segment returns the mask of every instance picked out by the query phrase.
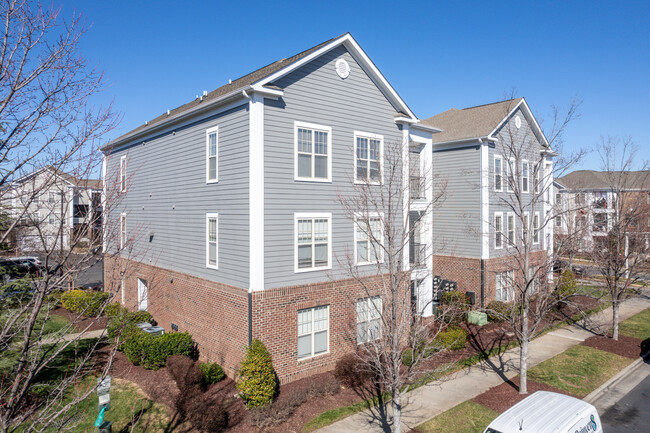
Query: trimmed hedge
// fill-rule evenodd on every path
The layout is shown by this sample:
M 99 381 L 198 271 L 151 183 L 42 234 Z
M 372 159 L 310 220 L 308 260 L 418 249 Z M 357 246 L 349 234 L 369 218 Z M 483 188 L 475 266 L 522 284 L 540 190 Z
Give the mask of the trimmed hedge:
M 129 334 L 135 329 L 139 329 L 135 325 L 141 322 L 146 322 L 154 324 L 153 316 L 148 311 L 142 311 L 130 312 L 123 307 L 116 316 L 112 316 L 107 325 L 107 334 L 110 339 L 114 339 L 119 336 L 121 336 L 122 343 L 127 339 Z
M 434 350 L 434 351 L 445 350 L 458 350 L 464 348 L 467 342 L 468 331 L 458 326 L 449 326 L 447 330 L 439 332 L 433 340 L 433 342 L 427 347 L 427 351 Z
M 576 294 L 578 289 L 577 285 L 577 281 L 571 269 L 565 269 L 561 274 L 559 280 L 558 285 L 556 289 L 556 294 L 558 299 L 562 300 Z
M 206 384 L 213 384 L 218 382 L 224 379 L 225 375 L 223 370 L 221 366 L 217 363 L 209 363 L 201 363 L 199 367 L 202 373 L 203 379 Z
M 104 312 L 107 317 L 111 318 L 123 315 L 127 312 L 126 308 L 124 307 L 120 304 L 116 302 L 114 302 L 107 305 Z
M 248 408 L 263 406 L 271 403 L 276 394 L 278 386 L 274 369 L 273 369 L 271 356 L 264 344 L 256 338 L 246 350 L 246 354 L 239 371 L 239 379 L 237 383 L 237 388 L 240 392 L 240 395 L 245 402 Z
M 439 315 L 443 311 L 445 312 L 441 317 L 445 323 L 450 324 L 458 325 L 466 319 L 466 314 L 471 308 L 468 296 L 464 293 L 457 291 L 450 291 L 442 293 L 441 297 L 441 302 L 443 309 L 439 311 Z
M 65 292 L 61 297 L 62 306 L 66 309 L 72 312 L 82 314 L 86 316 L 95 316 L 100 313 L 101 309 L 109 298 L 111 294 L 104 292 L 88 291 L 76 289 Z
M 512 316 L 512 312 L 514 307 L 510 304 L 499 301 L 491 301 L 487 306 L 486 312 L 488 316 L 488 320 L 491 322 L 501 322 L 510 319 Z
M 170 333 L 159 336 L 155 336 L 139 329 L 136 329 L 123 344 L 124 353 L 129 361 L 136 365 L 141 365 L 146 369 L 157 370 L 165 365 L 168 358 L 174 355 L 182 355 L 190 357 L 194 351 L 194 343 L 189 333 Z

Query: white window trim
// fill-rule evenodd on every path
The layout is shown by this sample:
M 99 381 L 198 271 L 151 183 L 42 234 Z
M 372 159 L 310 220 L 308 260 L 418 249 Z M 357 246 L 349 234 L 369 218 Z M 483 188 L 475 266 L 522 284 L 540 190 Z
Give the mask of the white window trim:
M 357 299 L 357 303 L 362 300 L 366 304 L 368 314 L 372 307 L 374 310 L 374 302 L 370 302 L 377 298 L 380 304 L 379 313 L 379 320 L 380 324 L 379 329 L 379 334 L 376 339 L 371 339 L 369 331 L 367 334 L 368 339 L 359 343 L 358 334 L 358 325 L 361 323 L 368 323 L 368 331 L 371 321 L 369 313 L 368 315 L 367 320 L 361 321 L 359 320 L 358 309 L 357 312 L 356 322 L 357 326 L 357 345 L 361 345 L 369 343 L 373 341 L 379 340 L 381 337 L 381 326 L 383 311 L 383 301 L 380 295 L 371 296 Z
M 317 213 L 301 212 L 299 213 L 294 213 L 294 235 L 293 239 L 294 247 L 294 273 L 301 273 L 332 269 L 332 213 Z M 328 265 L 319 267 L 309 268 L 298 268 L 298 219 L 328 219 Z M 313 224 L 312 229 L 313 231 Z
M 121 213 L 120 216 L 120 236 L 119 240 L 120 250 L 124 248 L 124 247 L 127 242 L 127 233 L 126 217 L 126 213 Z
M 508 243 L 508 247 L 513 247 L 515 246 L 516 238 L 515 239 L 516 233 L 516 222 L 515 218 L 514 213 L 510 212 L 508 212 L 506 216 L 506 225 L 507 223 L 506 231 L 506 238 Z M 510 236 L 510 217 L 512 217 L 513 224 L 512 233 L 512 239 Z
M 515 158 L 508 158 L 507 167 L 508 165 L 507 172 L 507 176 L 506 191 L 510 193 L 514 192 L 514 186 L 517 181 L 516 176 L 517 178 L 517 169 L 516 162 Z
M 330 352 L 330 320 L 331 322 L 330 313 L 330 305 L 328 304 L 326 305 L 319 305 L 312 307 L 305 308 L 301 308 L 297 311 L 306 310 L 312 310 L 311 319 L 312 317 L 311 332 L 311 355 L 300 358 L 301 357 L 297 357 L 298 362 L 329 354 Z M 315 342 L 314 333 L 315 335 L 314 326 L 314 314 L 313 310 L 321 307 L 326 307 L 328 320 L 327 325 L 327 349 L 325 352 L 314 354 L 314 340 Z M 298 337 L 309 334 L 300 334 L 296 333 L 296 351 L 297 347 Z M 296 318 L 298 313 L 296 312 Z
M 522 160 L 522 170 L 521 183 L 522 193 L 529 193 L 530 191 L 530 182 L 531 178 L 530 173 L 530 164 L 528 160 Z M 528 174 L 525 178 L 524 176 L 524 164 L 527 165 L 527 170 Z M 524 189 L 524 179 L 527 178 L 526 189 Z
M 503 190 L 504 177 L 503 174 L 504 170 L 503 161 L 503 157 L 500 155 L 495 155 L 494 158 L 494 180 L 493 178 L 494 186 L 494 191 L 497 192 L 502 192 Z M 500 184 L 500 188 L 496 188 L 496 178 L 497 174 L 496 169 L 496 160 L 500 160 L 500 172 L 499 174 L 501 178 Z
M 522 242 L 524 239 L 524 233 L 530 226 L 531 221 L 530 218 L 530 213 L 528 212 L 524 212 L 523 214 L 523 218 L 521 231 L 522 237 Z M 529 231 L 528 235 L 530 236 L 531 232 Z
M 294 121 L 294 181 L 324 183 L 331 183 L 332 175 L 332 127 L 304 122 Z M 298 129 L 301 128 L 316 130 L 327 132 L 328 141 L 327 142 L 328 149 L 327 150 L 327 157 L 328 159 L 327 164 L 328 176 L 326 179 L 310 177 L 310 178 L 298 176 Z M 312 170 L 313 168 L 313 163 L 314 159 L 312 157 Z
M 532 226 L 532 235 L 533 245 L 540 245 L 540 240 L 541 238 L 540 233 L 541 231 L 539 227 L 541 221 L 540 218 L 540 212 L 535 212 L 533 217 Z M 535 218 L 537 221 L 537 229 L 535 226 Z M 536 242 L 535 238 L 537 238 Z
M 562 227 L 562 216 L 556 216 L 555 219 L 555 227 Z
M 505 293 L 506 295 L 504 298 L 502 295 L 501 299 L 496 298 L 501 302 L 510 302 L 514 301 L 514 286 L 513 281 L 510 274 L 512 273 L 512 277 L 514 278 L 514 270 L 508 270 L 506 271 L 496 273 L 496 282 L 501 281 L 502 285 L 500 289 L 502 294 Z M 499 292 L 498 288 L 495 283 L 495 297 Z M 504 275 L 505 277 L 505 285 L 504 282 Z
M 126 159 L 126 155 L 122 155 L 120 159 L 120 178 L 119 180 L 120 184 L 119 191 L 123 193 L 126 192 L 126 171 L 127 167 Z
M 494 215 L 494 222 L 495 238 L 494 249 L 497 250 L 504 248 L 505 235 L 504 232 L 504 223 L 503 212 L 495 212 Z M 497 217 L 501 217 L 501 245 L 497 246 L 496 240 L 497 238 L 496 233 L 497 235 L 497 228 L 496 221 Z
M 218 269 L 219 247 L 219 213 L 206 213 L 206 237 L 205 241 L 206 241 L 205 245 L 206 251 L 206 267 L 212 269 Z M 210 219 L 216 219 L 217 240 L 216 241 L 216 264 L 212 265 L 210 264 L 209 249 L 209 223 Z
M 206 142 L 206 183 L 218 183 L 219 177 L 219 126 L 214 126 L 206 130 L 205 138 Z M 210 161 L 209 136 L 213 133 L 217 133 L 217 145 L 216 154 L 214 157 L 216 160 L 216 175 L 215 179 L 209 179 L 209 172 L 210 168 L 209 165 Z
M 384 180 L 383 159 L 384 161 L 384 136 L 378 134 L 359 131 L 354 131 L 353 152 L 354 176 L 354 180 L 355 184 L 360 184 L 379 185 L 383 184 Z M 357 178 L 357 138 L 365 138 L 380 141 L 379 170 L 380 178 L 378 182 L 365 181 Z
M 382 248 L 379 248 L 379 252 L 380 256 L 377 261 L 373 261 L 357 262 L 357 225 L 359 219 L 365 219 L 363 215 L 359 214 L 354 214 L 354 258 L 356 266 L 363 266 L 373 264 L 384 264 L 384 252 Z M 368 218 L 378 218 L 380 222 L 381 227 L 381 242 L 383 246 L 384 237 L 383 214 L 375 212 L 369 213 Z M 370 239 L 369 244 L 370 246 Z

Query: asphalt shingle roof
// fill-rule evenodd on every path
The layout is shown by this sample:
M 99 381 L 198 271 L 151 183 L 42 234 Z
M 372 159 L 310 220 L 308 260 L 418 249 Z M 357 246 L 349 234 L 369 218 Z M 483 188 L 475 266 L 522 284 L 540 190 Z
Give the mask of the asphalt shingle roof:
M 608 172 L 589 170 L 579 170 L 570 173 L 560 178 L 555 179 L 556 182 L 570 190 L 606 190 L 611 189 L 612 185 L 616 185 L 617 188 L 630 189 L 650 189 L 650 170 L 622 172 L 618 171 L 612 172 Z

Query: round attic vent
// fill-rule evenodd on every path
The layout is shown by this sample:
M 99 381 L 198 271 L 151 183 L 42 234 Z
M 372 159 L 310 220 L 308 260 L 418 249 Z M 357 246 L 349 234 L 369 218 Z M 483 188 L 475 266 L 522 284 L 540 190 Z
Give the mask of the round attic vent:
M 336 71 L 339 77 L 343 79 L 347 78 L 348 77 L 350 73 L 350 69 L 349 65 L 346 60 L 342 59 L 338 59 L 336 62 Z
M 515 120 L 515 125 L 518 130 L 521 126 L 521 118 L 518 116 L 516 116 L 514 120 Z

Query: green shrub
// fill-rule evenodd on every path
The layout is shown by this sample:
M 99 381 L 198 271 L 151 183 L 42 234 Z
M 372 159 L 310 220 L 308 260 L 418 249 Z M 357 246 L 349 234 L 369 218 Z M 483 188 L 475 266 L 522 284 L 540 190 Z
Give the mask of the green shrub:
M 438 333 L 426 350 L 425 356 L 430 356 L 434 353 L 443 350 L 458 350 L 463 348 L 466 346 L 468 333 L 466 330 L 458 326 L 449 326 L 446 330 Z
M 123 349 L 127 359 L 135 365 L 141 365 L 146 369 L 157 370 L 165 365 L 167 358 L 174 355 L 192 356 L 194 349 L 194 343 L 190 334 L 186 333 L 172 333 L 155 336 L 138 329 L 129 335 L 128 339 L 123 343 Z
M 273 369 L 271 356 L 263 343 L 259 340 L 255 339 L 247 349 L 245 357 L 241 364 L 239 372 L 239 379 L 237 383 L 237 388 L 240 392 L 241 397 L 245 401 L 248 408 L 259 407 L 271 403 L 277 391 L 277 384 L 275 371 Z
M 458 325 L 466 319 L 466 314 L 470 309 L 469 299 L 466 294 L 458 291 L 449 291 L 443 293 L 441 297 L 441 307 L 437 311 L 438 317 L 448 324 Z
M 82 314 L 86 316 L 95 316 L 99 314 L 106 301 L 110 298 L 110 293 L 102 292 L 88 291 L 75 289 L 65 292 L 61 297 L 61 302 L 64 308 L 72 312 Z
M 501 322 L 511 318 L 513 309 L 513 305 L 499 301 L 491 301 L 487 306 L 486 312 L 490 322 Z
M 575 277 L 573 273 L 570 269 L 566 269 L 561 273 L 556 290 L 556 294 L 559 299 L 566 299 L 566 298 L 576 294 L 577 290 L 577 282 Z
M 104 312 L 107 317 L 111 318 L 119 316 L 122 316 L 126 311 L 126 309 L 120 304 L 116 302 L 107 305 Z
M 133 329 L 137 329 L 136 324 L 138 323 L 145 322 L 154 324 L 155 322 L 152 315 L 146 311 L 129 312 L 126 308 L 122 308 L 118 315 L 111 317 L 107 324 L 107 334 L 110 339 L 114 339 L 119 335 L 122 341 L 125 341 L 126 337 Z
M 213 384 L 218 382 L 224 379 L 225 375 L 223 370 L 221 366 L 217 363 L 206 363 L 200 363 L 200 368 L 203 378 L 204 382 L 207 384 Z

